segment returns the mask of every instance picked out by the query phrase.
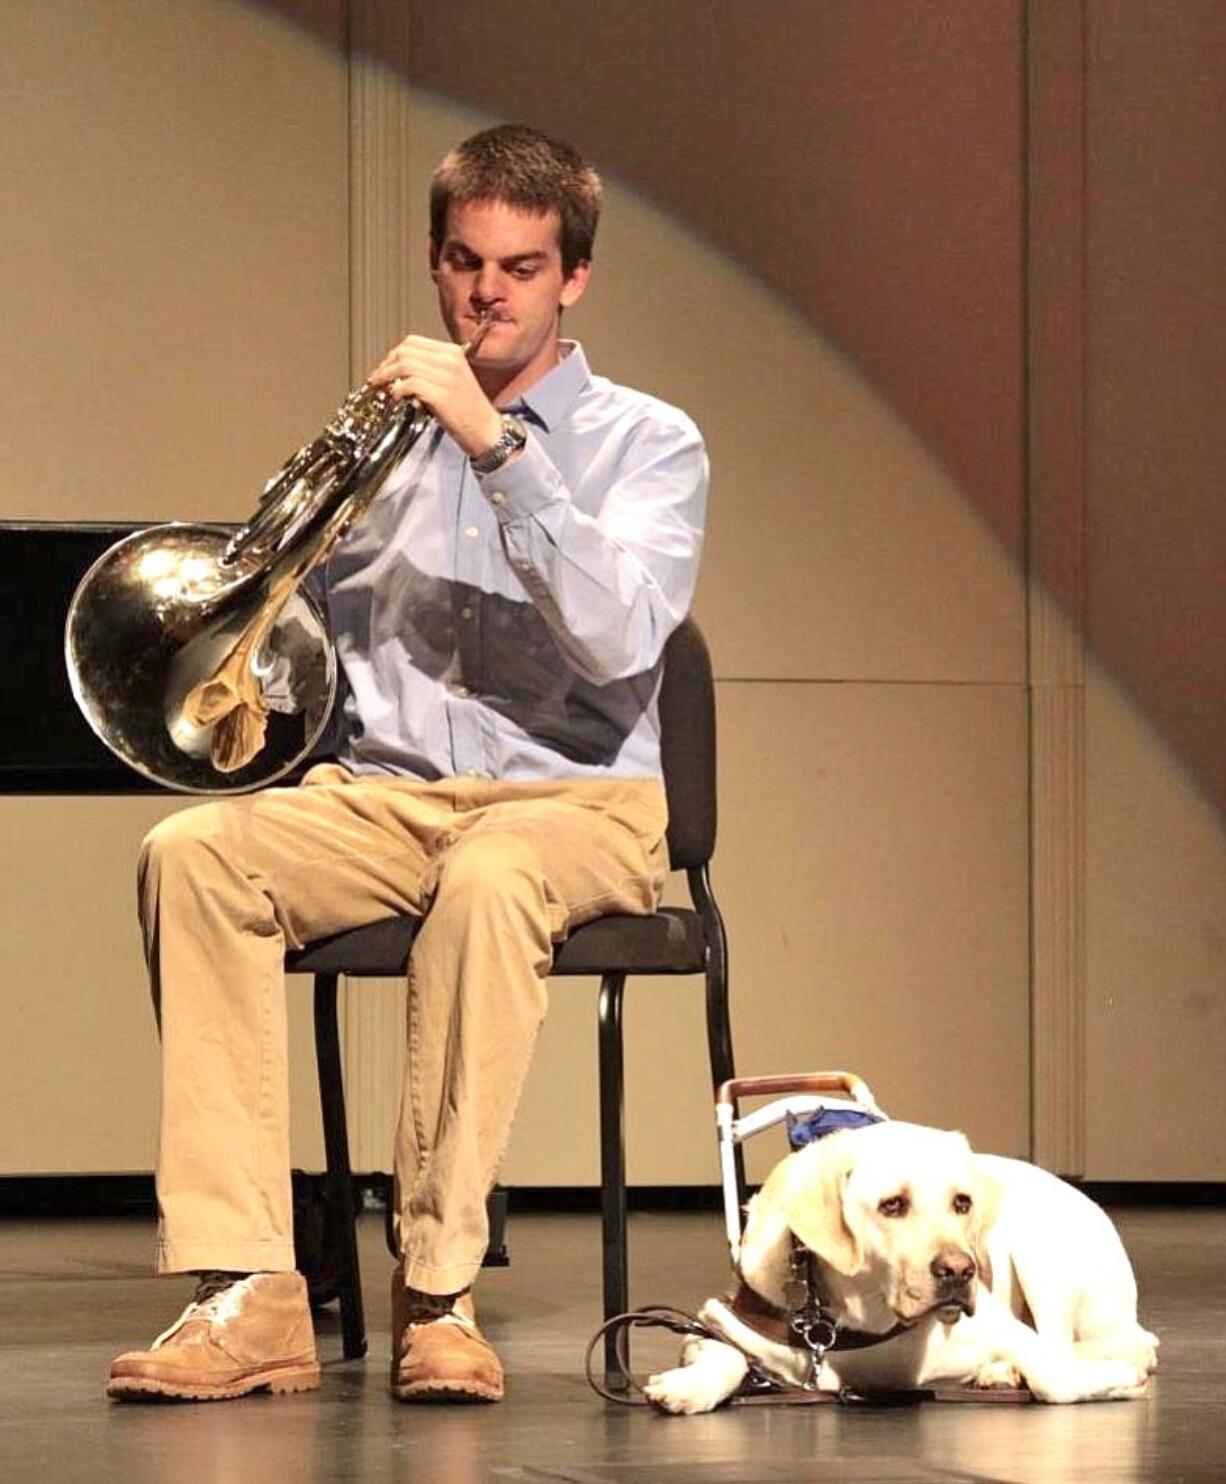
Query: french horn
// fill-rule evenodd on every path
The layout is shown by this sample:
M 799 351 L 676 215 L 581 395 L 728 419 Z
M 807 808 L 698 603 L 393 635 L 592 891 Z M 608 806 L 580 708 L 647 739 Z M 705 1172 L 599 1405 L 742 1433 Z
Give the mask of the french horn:
M 319 436 L 293 454 L 267 484 L 253 517 L 238 530 L 178 521 L 133 533 L 105 551 L 81 578 L 67 611 L 65 659 L 73 695 L 92 730 L 113 753 L 144 777 L 173 790 L 201 794 L 246 792 L 282 779 L 309 756 L 327 726 L 337 690 L 337 654 L 320 605 L 303 583 L 382 490 L 393 468 L 434 422 L 431 413 L 413 397 L 397 401 L 388 390 L 364 384 L 350 393 Z M 464 350 L 471 356 L 491 322 L 484 320 Z

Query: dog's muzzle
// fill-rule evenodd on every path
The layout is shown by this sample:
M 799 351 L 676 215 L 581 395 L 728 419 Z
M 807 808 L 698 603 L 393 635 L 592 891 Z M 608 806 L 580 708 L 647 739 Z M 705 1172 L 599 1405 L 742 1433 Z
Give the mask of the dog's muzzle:
M 950 1247 L 939 1252 L 933 1258 L 929 1269 L 934 1282 L 936 1301 L 931 1308 L 943 1322 L 952 1323 L 963 1315 L 973 1315 L 975 1308 L 975 1281 L 977 1277 L 977 1264 L 971 1254 L 959 1248 Z

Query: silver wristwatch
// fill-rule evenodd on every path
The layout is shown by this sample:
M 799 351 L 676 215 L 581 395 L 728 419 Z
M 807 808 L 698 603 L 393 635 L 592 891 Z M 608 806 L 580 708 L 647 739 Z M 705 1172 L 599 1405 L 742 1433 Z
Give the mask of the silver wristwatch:
M 522 422 L 512 414 L 503 414 L 502 419 L 502 433 L 496 442 L 481 454 L 470 459 L 471 466 L 476 473 L 483 475 L 493 473 L 503 466 L 513 455 L 525 446 L 527 439 L 527 432 Z

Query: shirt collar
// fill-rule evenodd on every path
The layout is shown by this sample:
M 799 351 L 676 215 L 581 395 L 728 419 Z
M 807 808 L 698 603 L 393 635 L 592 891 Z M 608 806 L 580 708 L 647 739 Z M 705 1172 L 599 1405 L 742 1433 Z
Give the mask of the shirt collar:
M 563 340 L 559 342 L 561 360 L 521 396 L 509 411 L 528 416 L 548 433 L 562 421 L 591 381 L 591 374 L 581 344 L 576 341 Z

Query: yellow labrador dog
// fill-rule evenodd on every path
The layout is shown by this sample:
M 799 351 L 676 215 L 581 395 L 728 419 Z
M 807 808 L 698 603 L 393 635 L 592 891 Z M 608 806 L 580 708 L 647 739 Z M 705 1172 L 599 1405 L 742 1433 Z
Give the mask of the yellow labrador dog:
M 811 1274 L 824 1313 L 841 1335 L 816 1372 L 817 1390 L 866 1392 L 957 1385 L 991 1388 L 1027 1386 L 1038 1400 L 1061 1403 L 1139 1396 L 1156 1364 L 1157 1338 L 1138 1324 L 1136 1282 L 1121 1240 L 1107 1216 L 1079 1191 L 1036 1167 L 1016 1160 L 975 1154 L 962 1134 L 888 1121 L 829 1134 L 781 1160 L 751 1203 L 740 1249 L 741 1294 L 708 1301 L 699 1313 L 704 1325 L 722 1339 L 687 1339 L 680 1366 L 651 1377 L 644 1390 L 654 1404 L 673 1413 L 707 1412 L 733 1396 L 751 1366 L 793 1386 L 811 1381 L 811 1351 L 786 1342 L 786 1314 L 797 1306 L 797 1253 Z

